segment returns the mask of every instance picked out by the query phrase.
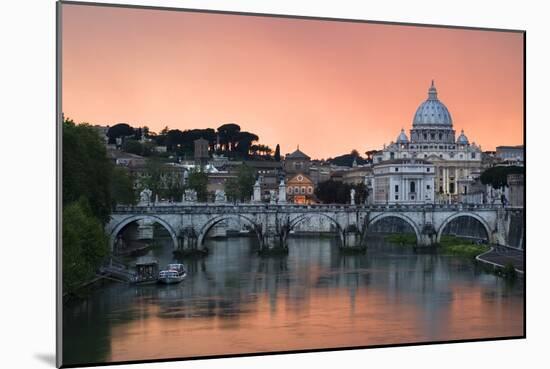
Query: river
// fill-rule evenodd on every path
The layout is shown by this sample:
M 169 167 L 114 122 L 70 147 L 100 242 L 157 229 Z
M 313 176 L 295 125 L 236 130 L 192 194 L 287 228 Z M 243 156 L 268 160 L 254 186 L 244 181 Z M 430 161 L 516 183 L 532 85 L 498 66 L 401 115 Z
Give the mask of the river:
M 388 244 L 381 239 L 371 241 L 366 255 L 341 255 L 334 238 L 296 238 L 290 239 L 288 256 L 264 258 L 257 256 L 252 238 L 207 239 L 211 253 L 206 258 L 184 262 L 189 275 L 181 284 L 165 286 L 160 285 L 130 286 L 118 283 L 110 283 L 95 290 L 84 300 L 70 302 L 64 306 L 63 361 L 65 365 L 73 364 L 190 357 L 276 351 L 392 344 L 449 340 L 518 336 L 523 335 L 523 313 L 524 301 L 522 280 L 511 284 L 500 278 L 477 269 L 471 261 L 458 257 L 429 254 L 415 254 L 410 248 Z M 165 241 L 164 246 L 152 251 L 163 266 L 172 260 L 169 241 Z

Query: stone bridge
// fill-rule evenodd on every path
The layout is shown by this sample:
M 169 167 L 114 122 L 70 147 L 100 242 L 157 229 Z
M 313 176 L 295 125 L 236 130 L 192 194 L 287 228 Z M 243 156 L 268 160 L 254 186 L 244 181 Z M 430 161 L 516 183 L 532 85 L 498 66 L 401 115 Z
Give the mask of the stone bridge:
M 438 243 L 446 226 L 455 219 L 461 217 L 473 218 L 484 228 L 489 243 L 506 245 L 509 228 L 509 209 L 490 205 L 395 205 L 391 206 L 333 205 L 223 204 L 199 203 L 189 205 L 181 204 L 161 204 L 151 206 L 118 206 L 113 213 L 110 221 L 105 228 L 113 248 L 121 231 L 132 222 L 142 221 L 161 224 L 169 232 L 176 250 L 204 250 L 204 241 L 209 231 L 220 222 L 232 220 L 247 224 L 250 231 L 256 233 L 261 249 L 286 248 L 289 235 L 303 222 L 314 226 L 329 223 L 340 239 L 340 246 L 346 248 L 361 248 L 366 246 L 366 235 L 377 222 L 388 217 L 398 218 L 410 225 L 416 235 L 418 246 L 431 246 Z

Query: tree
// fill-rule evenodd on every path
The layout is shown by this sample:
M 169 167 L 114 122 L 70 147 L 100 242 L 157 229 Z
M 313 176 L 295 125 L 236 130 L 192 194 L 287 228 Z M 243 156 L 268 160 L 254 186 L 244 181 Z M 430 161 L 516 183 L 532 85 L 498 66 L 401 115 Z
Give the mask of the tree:
M 153 155 L 155 153 L 153 144 L 148 142 L 143 143 L 134 139 L 128 139 L 124 141 L 122 147 L 122 151 L 146 157 Z
M 280 150 L 280 146 L 278 143 L 276 146 L 274 157 L 275 161 L 281 161 Z
M 131 136 L 135 135 L 135 131 L 132 127 L 125 123 L 121 123 L 113 126 L 109 128 L 107 132 L 107 136 L 109 139 L 109 143 L 112 144 L 116 143 L 116 138 L 122 137 Z
M 500 188 L 508 186 L 507 179 L 508 174 L 522 174 L 525 172 L 524 167 L 514 166 L 495 166 L 484 171 L 481 175 L 480 179 L 483 185 L 490 185 L 494 188 Z
M 208 179 L 207 174 L 197 169 L 193 169 L 190 173 L 188 177 L 188 187 L 196 191 L 198 200 L 202 202 L 206 202 L 208 197 L 207 187 Z
M 92 214 L 99 219 L 102 224 L 108 223 L 112 205 L 111 192 L 111 178 L 114 165 L 107 158 L 104 144 L 94 128 L 86 123 L 77 125 L 71 120 L 65 120 L 63 124 L 63 184 L 62 189 L 64 206 L 78 200 L 83 196 L 88 203 Z
M 109 254 L 108 241 L 103 229 L 101 222 L 94 216 L 88 203 L 84 197 L 63 207 L 63 239 L 62 260 L 63 276 L 62 280 L 63 288 L 63 292 L 72 292 L 78 287 L 93 277 L 102 260 Z
M 250 167 L 246 165 L 241 165 L 237 171 L 236 177 L 228 179 L 225 183 L 224 189 L 227 197 L 231 201 L 235 202 L 239 201 L 244 202 L 250 199 L 252 195 L 253 191 L 253 187 L 255 182 L 255 171 Z
M 237 178 L 230 178 L 225 182 L 224 186 L 224 190 L 226 194 L 228 200 L 232 202 L 236 202 L 239 201 L 240 197 L 240 192 L 239 183 Z
M 237 177 L 239 186 L 239 190 L 240 200 L 244 202 L 252 197 L 253 192 L 253 188 L 255 181 L 255 171 L 250 167 L 246 165 L 241 165 L 239 168 Z
M 366 158 L 367 162 L 372 163 L 373 159 L 373 156 L 379 151 L 377 150 L 368 150 L 370 151 L 366 151 L 365 153 L 367 157 Z
M 362 183 L 354 185 L 332 180 L 327 180 L 319 183 L 315 191 L 317 198 L 324 203 L 328 203 L 349 204 L 351 201 L 350 195 L 351 189 L 355 189 L 355 204 L 363 204 L 366 200 L 368 193 L 366 186 Z
M 157 195 L 161 196 L 160 192 L 162 188 L 163 163 L 158 157 L 152 157 L 147 159 L 145 167 L 145 175 L 142 180 L 142 187 L 146 187 L 152 191 L 152 198 L 154 200 Z
M 242 157 L 246 158 L 249 156 L 249 152 L 253 142 L 258 141 L 259 137 L 252 133 L 244 131 L 240 131 L 242 132 L 237 133 L 235 137 L 236 143 L 235 149 Z
M 220 140 L 220 144 L 222 145 L 222 151 L 228 153 L 232 151 L 236 140 L 237 135 L 240 131 L 240 126 L 234 123 L 228 123 L 222 125 L 217 129 Z
M 115 167 L 113 171 L 112 179 L 111 184 L 111 190 L 112 194 L 113 208 L 117 203 L 119 204 L 136 205 L 136 195 L 134 190 L 133 181 L 126 169 L 121 167 Z
M 360 156 L 357 150 L 351 150 L 353 151 L 349 154 L 345 154 L 334 158 L 329 158 L 327 161 L 332 164 L 334 164 L 340 166 L 345 166 L 352 167 L 354 160 L 359 165 L 363 165 L 368 163 L 368 160 L 365 159 Z
M 170 171 L 165 171 L 164 176 L 164 182 L 165 188 L 161 191 L 163 196 L 171 199 L 174 201 L 179 201 L 182 197 L 184 189 L 183 180 L 183 172 L 177 172 L 173 170 L 168 170 Z

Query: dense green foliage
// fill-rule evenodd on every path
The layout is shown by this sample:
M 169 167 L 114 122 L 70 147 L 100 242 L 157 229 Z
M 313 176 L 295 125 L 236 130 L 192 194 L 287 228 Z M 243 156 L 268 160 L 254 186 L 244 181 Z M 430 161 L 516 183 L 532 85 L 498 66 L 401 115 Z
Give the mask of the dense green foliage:
M 232 178 L 226 181 L 225 186 L 225 190 L 228 200 L 235 202 L 239 201 L 243 202 L 249 200 L 253 193 L 253 188 L 255 181 L 255 171 L 250 167 L 246 165 L 241 165 L 238 169 L 236 178 Z
M 127 172 L 125 168 L 115 167 L 112 172 L 111 185 L 111 191 L 112 197 L 113 207 L 118 203 L 120 204 L 135 205 L 137 201 L 136 195 L 133 186 L 133 182 L 130 176 Z
M 507 179 L 508 174 L 524 174 L 524 167 L 514 166 L 496 166 L 486 170 L 482 173 L 480 178 L 482 183 L 485 185 L 491 185 L 494 189 L 503 187 L 508 186 Z
M 90 207 L 92 215 L 98 218 L 104 225 L 108 220 L 112 205 L 111 190 L 111 180 L 113 165 L 107 158 L 104 145 L 95 129 L 87 124 L 76 125 L 73 121 L 67 120 L 63 124 L 63 206 L 67 205 L 84 197 Z
M 353 185 L 344 183 L 339 181 L 329 180 L 328 181 L 320 182 L 315 190 L 315 194 L 320 201 L 324 203 L 328 203 L 349 204 L 351 200 L 350 197 L 350 193 L 351 189 L 355 189 L 355 204 L 363 204 L 366 200 L 368 193 L 366 186 L 362 183 Z
M 74 292 L 75 288 L 86 282 L 91 278 L 104 257 L 108 254 L 108 244 L 102 227 L 109 219 L 112 207 L 119 203 L 135 203 L 135 198 L 132 181 L 127 172 L 122 168 L 115 168 L 113 163 L 108 159 L 103 141 L 95 128 L 87 124 L 76 125 L 72 120 L 64 120 L 63 125 L 63 184 L 62 188 L 63 200 L 63 243 L 62 248 L 63 270 L 63 289 L 64 293 Z
M 501 272 L 504 278 L 508 280 L 513 280 L 517 279 L 517 273 L 515 268 L 513 264 L 511 263 L 507 263 L 502 270 L 502 272 Z
M 102 224 L 92 213 L 90 208 L 86 200 L 83 197 L 80 201 L 74 202 L 64 207 L 63 212 L 63 239 L 62 260 L 63 290 L 65 293 L 72 292 L 81 285 L 93 277 L 97 268 L 103 259 L 109 253 L 107 238 L 104 233 Z
M 440 251 L 445 254 L 449 254 L 453 255 L 462 256 L 473 259 L 478 255 L 489 250 L 489 246 L 482 244 L 476 244 L 470 240 L 460 238 L 455 236 L 447 235 L 442 235 L 440 242 Z
M 154 147 L 154 143 L 147 142 L 143 143 L 135 139 L 128 139 L 124 141 L 122 146 L 122 150 L 126 152 L 146 157 L 148 157 L 155 154 Z
M 384 237 L 385 240 L 391 243 L 402 245 L 416 245 L 417 241 L 416 234 L 412 233 L 400 233 L 398 234 L 394 234 L 388 235 Z
M 117 138 L 133 136 L 137 135 L 136 134 L 136 130 L 125 123 L 122 123 L 111 126 L 107 132 L 107 136 L 109 139 L 109 143 L 111 144 L 115 144 Z
M 353 162 L 355 161 L 357 165 L 363 165 L 368 163 L 367 159 L 361 157 L 357 150 L 353 150 L 351 153 L 338 156 L 334 158 L 330 158 L 326 161 L 334 165 L 351 167 L 353 166 Z
M 188 188 L 195 190 L 197 194 L 198 201 L 202 202 L 206 202 L 208 198 L 207 185 L 208 181 L 208 177 L 206 173 L 198 170 L 195 170 L 190 172 L 188 179 Z

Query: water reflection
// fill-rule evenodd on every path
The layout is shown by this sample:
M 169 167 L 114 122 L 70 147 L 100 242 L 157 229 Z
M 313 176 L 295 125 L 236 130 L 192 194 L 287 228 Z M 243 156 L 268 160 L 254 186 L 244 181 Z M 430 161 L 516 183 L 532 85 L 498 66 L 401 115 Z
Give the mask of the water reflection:
M 403 343 L 409 342 L 522 335 L 523 305 L 522 285 L 508 286 L 503 280 L 480 272 L 469 262 L 461 259 L 436 255 L 415 255 L 409 249 L 372 240 L 367 255 L 342 255 L 337 248 L 337 240 L 328 238 L 295 238 L 290 241 L 290 253 L 287 257 L 263 258 L 256 256 L 253 238 L 234 238 L 222 240 L 208 240 L 212 253 L 207 258 L 185 262 L 190 275 L 183 283 L 176 285 L 129 286 L 120 284 L 110 284 L 96 291 L 86 300 L 66 306 L 64 324 L 64 359 L 66 364 L 195 356 L 328 347 Z M 152 252 L 163 265 L 172 261 L 169 240 L 167 245 Z

